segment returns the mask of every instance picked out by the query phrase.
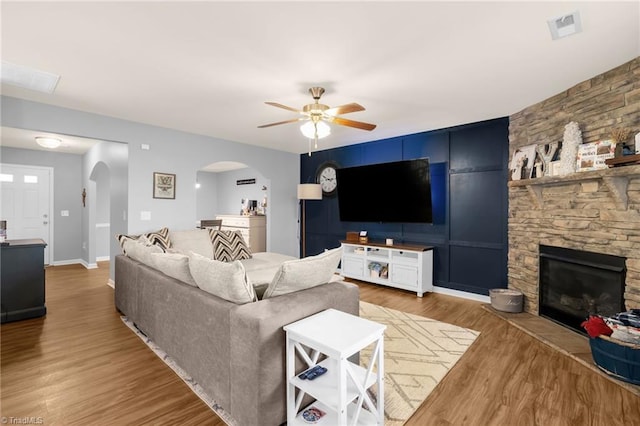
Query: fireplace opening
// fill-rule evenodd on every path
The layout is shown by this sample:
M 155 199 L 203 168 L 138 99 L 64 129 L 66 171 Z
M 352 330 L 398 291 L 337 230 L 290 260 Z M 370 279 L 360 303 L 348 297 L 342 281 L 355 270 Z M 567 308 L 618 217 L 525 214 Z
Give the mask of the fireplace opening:
M 624 311 L 624 290 L 626 274 L 625 258 L 616 256 L 544 245 L 540 245 L 539 280 L 539 314 L 583 334 L 587 334 L 580 325 L 588 316 L 597 314 L 607 316 Z

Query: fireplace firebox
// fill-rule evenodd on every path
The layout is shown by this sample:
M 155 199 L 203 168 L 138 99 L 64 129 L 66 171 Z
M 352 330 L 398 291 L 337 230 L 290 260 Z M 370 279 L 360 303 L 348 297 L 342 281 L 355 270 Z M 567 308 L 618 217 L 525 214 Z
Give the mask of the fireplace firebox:
M 551 246 L 539 245 L 539 314 L 585 335 L 585 330 L 579 325 L 590 315 L 597 314 L 607 316 L 624 311 L 624 290 L 626 274 L 625 258 L 616 256 Z

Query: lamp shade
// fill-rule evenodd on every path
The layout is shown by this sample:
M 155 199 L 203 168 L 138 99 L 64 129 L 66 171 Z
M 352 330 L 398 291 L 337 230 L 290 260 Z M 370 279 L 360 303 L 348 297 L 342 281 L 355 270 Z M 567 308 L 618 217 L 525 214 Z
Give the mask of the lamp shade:
M 319 121 L 315 123 L 312 121 L 308 121 L 300 127 L 302 134 L 306 137 L 313 140 L 316 136 L 316 129 L 317 131 L 317 138 L 321 139 L 331 134 L 331 130 L 330 126 L 323 121 Z
M 300 200 L 322 200 L 322 190 L 320 184 L 299 184 L 297 188 L 297 198 Z

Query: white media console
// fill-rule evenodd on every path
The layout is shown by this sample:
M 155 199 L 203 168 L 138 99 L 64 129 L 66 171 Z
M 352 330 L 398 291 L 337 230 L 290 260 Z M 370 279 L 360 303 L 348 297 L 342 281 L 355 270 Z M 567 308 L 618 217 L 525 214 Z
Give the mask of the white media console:
M 422 297 L 424 293 L 433 291 L 433 247 L 414 245 L 393 245 L 389 246 L 382 243 L 369 242 L 360 244 L 356 242 L 346 241 L 341 241 L 343 247 L 341 266 L 341 276 L 416 292 L 418 296 Z

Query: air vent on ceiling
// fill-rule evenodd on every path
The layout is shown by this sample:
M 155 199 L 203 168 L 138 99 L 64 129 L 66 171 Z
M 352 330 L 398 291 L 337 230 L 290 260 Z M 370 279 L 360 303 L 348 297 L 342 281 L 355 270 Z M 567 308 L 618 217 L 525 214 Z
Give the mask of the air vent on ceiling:
M 548 20 L 548 24 L 553 41 L 582 31 L 579 11 L 574 12 L 563 16 Z
M 52 94 L 57 86 L 60 76 L 55 74 L 3 61 L 0 75 L 2 84 L 7 84 L 45 93 Z

